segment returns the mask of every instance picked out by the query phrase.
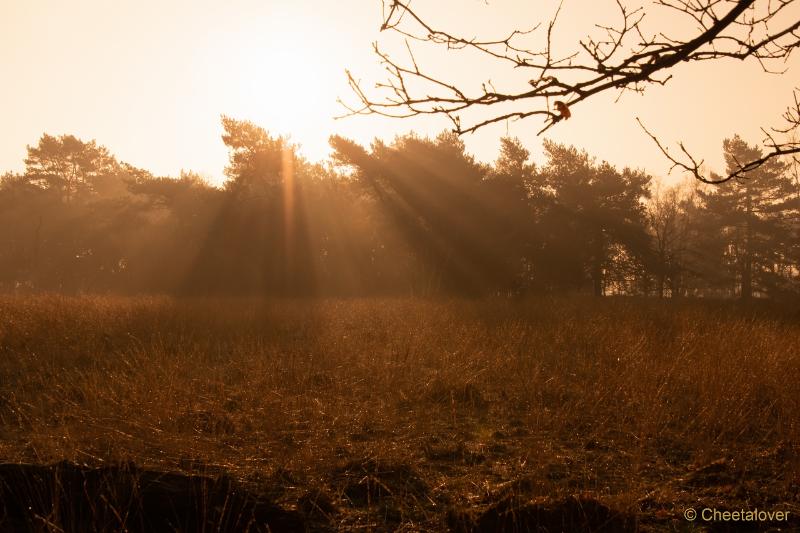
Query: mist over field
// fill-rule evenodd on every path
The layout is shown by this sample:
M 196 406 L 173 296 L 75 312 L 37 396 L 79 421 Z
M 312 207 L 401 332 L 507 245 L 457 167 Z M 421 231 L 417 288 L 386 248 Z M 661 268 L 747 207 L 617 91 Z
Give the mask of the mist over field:
M 0 167 L 0 262 L 0 533 L 409 531 L 578 533 L 800 531 L 800 90 L 794 77 L 800 28 L 798 0 L 527 2 L 244 0 L 231 6 L 145 0 L 132 7 L 89 0 L 74 5 L 33 2 L 0 5 L 0 64 L 9 81 L 0 88 Z

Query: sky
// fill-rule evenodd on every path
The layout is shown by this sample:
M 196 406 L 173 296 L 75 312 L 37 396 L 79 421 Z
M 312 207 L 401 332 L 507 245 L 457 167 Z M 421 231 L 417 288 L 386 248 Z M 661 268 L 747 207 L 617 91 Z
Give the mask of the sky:
M 383 18 L 380 0 L 136 0 L 0 0 L 0 171 L 23 171 L 27 145 L 35 145 L 42 134 L 69 134 L 107 146 L 117 158 L 160 175 L 176 176 L 182 170 L 198 172 L 214 183 L 221 184 L 228 154 L 221 140 L 220 115 L 250 120 L 274 134 L 290 135 L 307 158 L 316 161 L 329 155 L 328 137 L 336 133 L 368 145 L 376 136 L 387 140 L 411 130 L 432 136 L 450 126 L 444 117 L 392 119 L 366 115 L 335 120 L 344 111 L 336 98 L 355 103 L 344 73 L 347 68 L 368 87 L 386 78 L 371 45 L 376 41 L 394 54 L 402 54 L 404 44 L 394 33 L 378 31 Z M 670 165 L 634 120 L 637 116 L 665 142 L 673 146 L 680 139 L 713 170 L 722 171 L 722 140 L 737 133 L 753 144 L 761 140 L 760 126 L 778 125 L 799 78 L 800 58 L 796 56 L 785 66 L 790 72 L 780 76 L 764 73 L 757 64 L 732 60 L 681 65 L 666 86 L 649 86 L 644 95 L 607 93 L 574 106 L 572 118 L 549 130 L 544 137 L 576 146 L 615 165 L 642 168 L 657 176 L 665 176 Z M 557 4 L 549 1 L 473 0 L 416 0 L 413 6 L 440 27 L 481 37 L 494 37 L 548 19 Z M 417 61 L 470 88 L 487 80 L 511 88 L 519 81 L 497 66 L 462 54 L 415 48 Z M 553 42 L 562 50 L 571 49 L 597 25 L 618 22 L 613 0 L 565 0 Z M 541 119 L 532 119 L 496 125 L 464 137 L 468 150 L 482 161 L 496 159 L 501 135 L 518 136 L 536 161 L 541 161 Z M 680 31 L 678 21 L 661 12 L 645 20 L 651 29 Z M 798 19 L 800 8 L 787 15 Z

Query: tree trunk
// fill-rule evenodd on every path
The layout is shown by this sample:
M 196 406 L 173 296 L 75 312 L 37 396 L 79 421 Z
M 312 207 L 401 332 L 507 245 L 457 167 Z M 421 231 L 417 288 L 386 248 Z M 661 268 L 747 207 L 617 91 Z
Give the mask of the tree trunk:
M 596 296 L 604 296 L 603 283 L 603 275 L 602 268 L 604 256 L 604 247 L 602 229 L 597 235 L 592 267 L 593 294 Z
M 657 279 L 657 283 L 658 297 L 663 299 L 665 296 L 665 282 L 666 276 L 665 272 L 667 268 L 665 254 L 662 247 L 659 251 L 659 257 Z
M 741 300 L 749 300 L 752 296 L 752 269 L 753 257 L 752 212 L 752 199 L 749 187 L 748 186 L 746 196 L 746 205 L 745 238 L 744 255 L 742 269 L 741 296 Z

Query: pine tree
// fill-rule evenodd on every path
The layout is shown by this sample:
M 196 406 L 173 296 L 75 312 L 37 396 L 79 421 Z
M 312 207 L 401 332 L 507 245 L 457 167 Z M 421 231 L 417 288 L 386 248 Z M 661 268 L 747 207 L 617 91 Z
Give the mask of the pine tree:
M 787 253 L 791 240 L 791 231 L 787 219 L 792 197 L 792 183 L 787 174 L 785 164 L 773 159 L 757 169 L 746 174 L 741 178 L 712 189 L 698 192 L 707 211 L 709 236 L 718 241 L 717 267 L 724 276 L 731 291 L 745 301 L 756 295 L 767 295 L 786 288 L 785 268 L 790 260 Z M 761 157 L 761 150 L 748 144 L 737 135 L 723 142 L 725 160 L 728 172 L 738 170 L 740 163 Z

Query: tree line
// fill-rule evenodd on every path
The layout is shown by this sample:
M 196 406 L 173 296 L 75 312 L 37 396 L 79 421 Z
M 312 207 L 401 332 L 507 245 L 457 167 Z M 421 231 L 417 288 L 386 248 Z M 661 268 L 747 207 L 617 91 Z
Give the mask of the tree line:
M 165 178 L 120 161 L 103 146 L 68 135 L 43 135 L 36 146 L 28 146 L 23 173 L 5 173 L 0 180 L 0 288 L 7 291 L 42 291 L 297 296 L 412 295 L 479 295 L 538 293 L 624 294 L 668 297 L 792 298 L 800 289 L 800 186 L 796 168 L 775 158 L 741 178 L 716 187 L 692 181 L 668 188 L 641 170 L 617 168 L 571 146 L 544 141 L 544 160 L 535 163 L 517 138 L 502 138 L 498 157 L 491 165 L 475 161 L 456 134 L 445 132 L 432 139 L 409 134 L 387 142 L 376 139 L 368 148 L 336 135 L 329 140 L 334 151 L 328 161 L 313 163 L 302 157 L 287 138 L 272 135 L 251 122 L 222 117 L 223 141 L 231 153 L 224 186 L 215 188 L 193 172 Z M 759 150 L 735 135 L 722 143 L 728 170 L 759 156 Z

